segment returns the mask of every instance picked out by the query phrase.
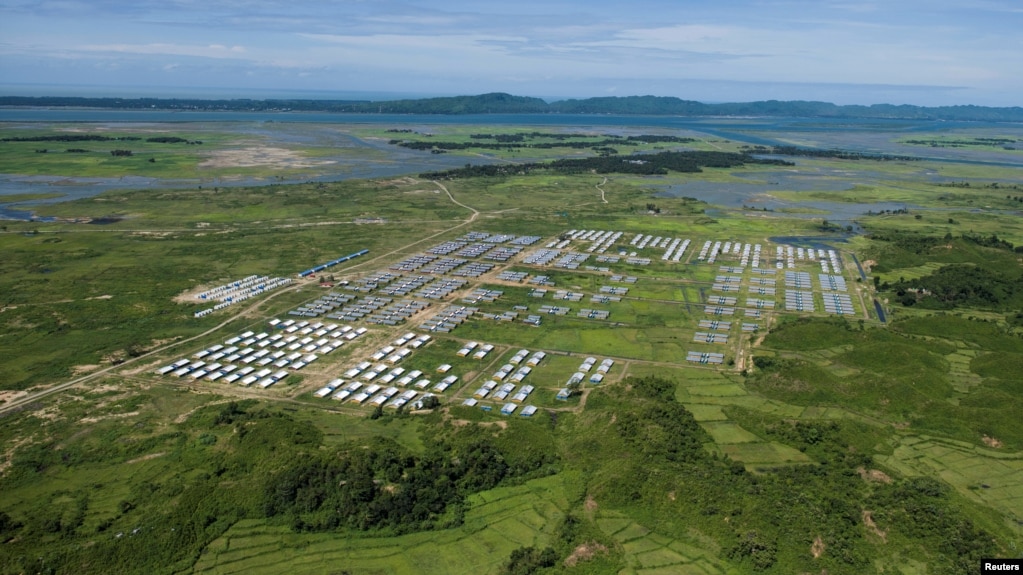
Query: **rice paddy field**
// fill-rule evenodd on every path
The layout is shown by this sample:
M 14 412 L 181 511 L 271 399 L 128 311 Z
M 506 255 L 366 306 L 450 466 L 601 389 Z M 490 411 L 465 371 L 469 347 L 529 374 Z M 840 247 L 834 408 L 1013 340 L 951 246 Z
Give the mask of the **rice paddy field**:
M 4 172 L 73 177 L 126 175 L 121 159 L 151 164 L 137 174 L 161 178 L 208 168 L 212 178 L 283 177 L 276 184 L 134 189 L 32 207 L 42 221 L 3 221 L 0 251 L 0 572 L 165 573 L 591 573 L 596 574 L 967 573 L 978 556 L 1018 556 L 1023 544 L 1023 329 L 1019 167 L 944 162 L 802 159 L 775 172 L 760 165 L 653 176 L 545 171 L 494 177 L 422 178 L 416 174 L 324 181 L 317 163 L 341 153 L 353 162 L 390 161 L 388 140 L 441 139 L 468 145 L 498 128 L 466 125 L 400 133 L 377 127 L 286 127 L 283 134 L 218 126 L 103 126 L 102 134 L 127 139 L 80 143 L 138 146 L 132 157 L 36 152 L 46 141 L 10 140 L 73 133 L 82 126 L 3 126 Z M 288 277 L 293 282 L 196 317 L 212 305 L 195 294 L 251 276 Z M 777 186 L 756 198 L 789 204 L 759 211 L 734 198 L 719 202 L 664 191 L 747 185 Z M 450 151 L 462 163 L 477 153 L 504 162 L 593 155 L 593 149 L 569 147 Z M 644 143 L 636 151 L 740 149 L 741 144 L 684 132 L 692 141 Z M 292 168 L 248 165 L 228 151 L 287 148 Z M 896 202 L 909 208 L 828 221 L 830 203 L 873 205 Z M 345 319 L 300 312 L 327 296 L 348 296 Z M 403 267 L 411 258 L 460 259 L 445 271 Z M 424 305 L 385 324 L 381 308 L 410 299 Z M 438 475 L 412 499 L 409 480 L 425 469 Z M 367 254 L 303 276 L 302 271 L 361 249 Z M 504 130 L 509 137 L 558 140 L 525 127 Z M 266 385 L 225 379 L 250 367 Z M 458 354 L 469 342 L 494 346 L 487 355 Z M 465 263 L 490 266 L 478 275 L 455 275 Z M 557 141 L 597 142 L 600 131 Z M 691 240 L 677 261 L 668 245 Z M 893 150 L 915 146 L 892 132 Z M 430 289 L 457 279 L 451 290 L 436 297 Z M 803 175 L 819 183 L 809 190 L 794 181 Z M 154 133 L 183 140 L 145 141 Z M 407 334 L 430 337 L 413 347 Z

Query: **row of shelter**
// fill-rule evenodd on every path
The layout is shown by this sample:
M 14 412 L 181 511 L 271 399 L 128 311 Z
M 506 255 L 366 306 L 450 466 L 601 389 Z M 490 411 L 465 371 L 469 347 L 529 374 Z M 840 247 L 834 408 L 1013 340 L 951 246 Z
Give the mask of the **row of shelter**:
M 214 382 L 220 381 L 248 386 L 256 383 L 265 389 L 289 375 L 287 370 L 298 371 L 349 342 L 365 334 L 368 330 L 345 325 L 273 320 L 269 323 L 276 333 L 246 331 L 223 342 L 198 351 L 190 358 L 181 358 L 156 370 L 156 374 Z

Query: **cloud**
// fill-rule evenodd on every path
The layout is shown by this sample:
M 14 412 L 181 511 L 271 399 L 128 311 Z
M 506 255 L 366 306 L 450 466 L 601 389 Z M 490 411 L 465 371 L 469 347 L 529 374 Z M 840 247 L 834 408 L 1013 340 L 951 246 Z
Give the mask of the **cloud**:
M 107 44 L 78 46 L 77 49 L 86 52 L 113 53 L 139 55 L 161 55 L 188 56 L 204 58 L 229 58 L 234 59 L 245 53 L 246 49 L 241 46 L 228 46 L 217 44 L 203 46 L 161 43 L 153 43 L 151 44 Z
M 0 74 L 21 81 L 62 82 L 76 65 L 82 70 L 112 69 L 96 81 L 131 82 L 127 68 L 167 73 L 167 82 L 230 85 L 242 77 L 277 85 L 282 77 L 301 79 L 309 87 L 379 90 L 419 84 L 443 93 L 470 93 L 482 90 L 552 90 L 573 95 L 601 92 L 614 85 L 620 93 L 687 91 L 700 82 L 747 89 L 745 82 L 784 87 L 808 98 L 826 85 L 969 85 L 1010 103 L 1023 88 L 1023 41 L 1018 0 L 905 0 L 883 4 L 876 0 L 736 0 L 726 3 L 684 3 L 661 0 L 607 1 L 521 0 L 511 3 L 409 0 L 153 0 L 0 0 Z

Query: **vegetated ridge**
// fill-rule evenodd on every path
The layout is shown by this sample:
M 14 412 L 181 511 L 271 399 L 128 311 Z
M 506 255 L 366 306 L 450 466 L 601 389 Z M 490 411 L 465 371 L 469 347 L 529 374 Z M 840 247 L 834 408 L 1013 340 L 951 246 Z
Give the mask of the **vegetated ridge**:
M 587 172 L 650 175 L 663 175 L 671 171 L 685 173 L 700 173 L 703 167 L 728 168 L 749 164 L 759 164 L 789 166 L 794 164 L 782 160 L 757 158 L 750 155 L 727 152 L 685 151 L 681 152 L 663 152 L 638 156 L 603 156 L 574 159 L 563 159 L 540 163 L 473 165 L 468 163 L 464 168 L 419 174 L 421 178 L 436 179 L 447 179 L 467 177 L 503 176 L 530 173 L 536 171 L 547 171 L 564 174 L 574 174 Z
M 675 97 L 646 96 L 600 97 L 547 102 L 539 98 L 516 96 L 504 93 L 490 93 L 479 95 L 384 101 L 291 99 L 265 99 L 111 98 L 0 96 L 0 106 L 79 107 L 114 109 L 142 109 L 224 111 L 292 111 L 350 113 L 423 114 L 513 114 L 526 113 L 647 115 L 698 116 L 751 116 L 941 120 L 1012 122 L 1023 121 L 1023 107 L 1005 107 L 1001 108 L 966 105 L 931 107 L 887 104 L 861 105 L 844 105 L 815 101 L 763 101 L 709 104 Z

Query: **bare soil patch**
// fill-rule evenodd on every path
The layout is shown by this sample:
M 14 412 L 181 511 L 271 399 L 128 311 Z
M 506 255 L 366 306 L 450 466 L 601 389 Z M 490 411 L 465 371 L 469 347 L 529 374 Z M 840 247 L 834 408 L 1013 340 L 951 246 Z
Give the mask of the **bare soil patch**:
M 1003 445 L 1001 441 L 996 438 L 984 435 L 982 439 L 985 444 L 989 447 L 996 448 L 1001 448 Z
M 866 510 L 862 510 L 862 520 L 869 531 L 880 537 L 883 542 L 887 542 L 887 532 L 879 529 L 872 517 L 872 511 Z
M 83 375 L 100 368 L 101 366 L 97 364 L 83 364 L 83 365 L 72 366 L 72 376 L 78 376 Z
M 138 411 L 129 412 L 118 414 L 113 414 L 97 417 L 87 417 L 80 420 L 81 423 L 96 423 L 102 420 L 107 419 L 115 419 L 131 417 L 139 415 L 141 413 Z
M 819 534 L 814 540 L 811 547 L 811 553 L 815 560 L 822 556 L 825 550 L 825 546 L 823 540 Z
M 10 467 L 12 464 L 12 458 L 15 451 L 24 445 L 32 443 L 31 437 L 24 437 L 13 440 L 0 457 L 0 477 L 2 477 Z
M 869 482 L 883 483 L 888 484 L 892 483 L 891 477 L 879 470 L 874 469 L 868 470 L 860 466 L 857 471 L 862 479 Z
M 4 403 L 18 399 L 28 394 L 28 392 L 23 390 L 16 391 L 14 390 L 7 390 L 3 391 L 0 391 L 0 403 Z
M 482 427 L 497 427 L 501 429 L 507 429 L 508 425 L 506 421 L 478 422 L 474 422 L 462 419 L 452 419 L 451 422 L 454 426 L 462 427 L 470 425 L 474 423 Z
M 407 177 L 385 180 L 380 180 L 379 183 L 386 185 L 411 185 L 419 183 L 418 179 L 408 176 Z M 431 190 L 416 190 L 419 191 L 433 191 Z
M 300 153 L 283 148 L 267 147 L 250 147 L 231 150 L 219 150 L 211 153 L 208 159 L 200 163 L 198 167 L 211 168 L 234 168 L 257 167 L 288 168 L 308 168 L 335 163 L 330 160 L 314 160 L 303 157 Z
M 159 452 L 145 455 L 128 461 L 125 463 L 131 464 L 153 459 L 166 455 L 166 452 Z
M 180 304 L 194 304 L 203 303 L 203 300 L 198 299 L 198 294 L 202 293 L 212 288 L 214 286 L 200 285 L 192 288 L 180 293 L 172 298 L 172 302 Z
M 581 561 L 588 561 L 598 554 L 607 554 L 608 550 L 604 545 L 592 541 L 580 545 L 564 560 L 564 565 L 568 567 L 574 567 Z
M 56 421 L 62 418 L 59 407 L 55 405 L 50 407 L 45 408 L 34 411 L 31 415 L 39 419 L 50 421 Z

